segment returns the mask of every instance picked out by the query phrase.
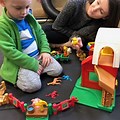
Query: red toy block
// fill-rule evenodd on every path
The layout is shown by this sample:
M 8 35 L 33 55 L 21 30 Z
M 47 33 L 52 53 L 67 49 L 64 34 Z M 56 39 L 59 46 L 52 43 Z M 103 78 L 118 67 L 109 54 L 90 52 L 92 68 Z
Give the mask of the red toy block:
M 82 81 L 81 86 L 89 88 L 101 90 L 101 87 L 100 87 L 98 82 L 94 81 L 89 79 L 89 74 L 90 72 L 94 72 L 94 65 L 92 63 L 92 57 L 94 56 L 89 56 L 83 61 L 82 62 L 81 66 L 82 64 L 82 74 L 81 72 L 82 76 Z
M 21 102 L 16 98 L 11 94 L 13 93 L 9 93 L 9 102 L 15 106 L 16 107 L 21 109 L 23 113 L 24 112 L 26 111 L 26 110 L 24 106 L 25 103 L 23 101 Z
M 60 111 L 66 110 L 67 109 L 71 107 L 74 107 L 75 103 L 75 102 L 79 101 L 76 99 L 78 98 L 72 97 L 71 98 L 63 101 L 57 104 L 55 102 L 52 107 L 53 107 L 54 115 L 55 115 Z

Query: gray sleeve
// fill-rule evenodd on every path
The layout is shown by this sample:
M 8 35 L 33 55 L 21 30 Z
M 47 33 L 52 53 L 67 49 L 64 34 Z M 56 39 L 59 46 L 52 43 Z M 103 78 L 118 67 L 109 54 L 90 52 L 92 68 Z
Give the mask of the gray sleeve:
M 75 31 L 73 32 L 71 37 L 78 36 L 82 38 L 83 43 L 86 42 L 94 41 L 98 30 L 100 26 L 101 22 L 95 21 L 91 22 L 93 23 L 87 23 L 89 24 L 81 28 L 77 31 Z
M 69 38 L 73 32 L 73 30 L 66 26 L 67 22 L 68 24 L 69 18 L 70 20 L 75 12 L 76 7 L 76 3 L 72 0 L 69 0 L 66 4 L 63 9 L 59 14 L 54 22 L 52 26 L 53 29 L 58 31 L 62 33 L 67 35 Z

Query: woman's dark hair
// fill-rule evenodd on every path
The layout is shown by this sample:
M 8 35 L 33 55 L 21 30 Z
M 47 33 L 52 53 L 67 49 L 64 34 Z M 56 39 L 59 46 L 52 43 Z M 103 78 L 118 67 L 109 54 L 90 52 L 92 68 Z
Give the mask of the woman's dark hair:
M 88 1 L 90 4 L 94 2 L 94 0 L 88 0 Z
M 120 1 L 118 0 L 109 0 L 109 15 L 107 21 L 106 19 L 106 23 L 105 26 L 108 27 L 117 27 L 120 19 Z
M 103 27 L 117 27 L 119 23 L 120 17 L 120 0 L 109 0 L 109 15 L 104 21 L 103 19 L 104 23 L 103 21 Z M 92 4 L 92 2 L 96 1 L 94 0 L 88 0 L 89 3 Z
M 119 23 L 120 17 L 120 0 L 109 0 L 109 15 L 107 19 L 105 21 L 103 25 L 103 26 L 108 27 L 117 27 Z

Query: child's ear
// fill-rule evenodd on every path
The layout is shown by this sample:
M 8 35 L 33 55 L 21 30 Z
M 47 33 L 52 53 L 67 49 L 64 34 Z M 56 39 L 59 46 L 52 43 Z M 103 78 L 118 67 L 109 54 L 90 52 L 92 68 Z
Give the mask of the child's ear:
M 1 6 L 5 7 L 5 5 L 4 0 L 3 0 L 0 2 Z

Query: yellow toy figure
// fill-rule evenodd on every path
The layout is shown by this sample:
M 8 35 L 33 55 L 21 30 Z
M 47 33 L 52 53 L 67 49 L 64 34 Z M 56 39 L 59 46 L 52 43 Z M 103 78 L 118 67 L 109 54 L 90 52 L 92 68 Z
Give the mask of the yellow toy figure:
M 44 111 L 44 106 L 48 106 L 47 102 L 38 98 L 33 99 L 30 101 L 34 102 L 31 104 L 35 107 L 39 107 L 41 112 Z
M 5 82 L 3 80 L 0 84 L 0 95 L 3 95 L 5 93 L 6 87 Z
M 77 55 L 76 53 L 77 57 L 79 57 L 79 60 L 82 61 L 86 58 L 86 55 L 83 50 L 79 49 L 81 50 L 77 51 Z
M 72 40 L 72 45 L 76 45 L 80 42 L 79 41 L 77 37 L 73 37 Z
M 86 55 L 83 50 L 79 49 L 77 49 L 76 54 L 78 58 L 79 56 L 79 60 L 82 61 L 86 58 Z M 72 40 L 72 45 L 74 46 L 79 45 L 77 46 L 82 46 L 82 44 L 80 45 L 79 43 L 81 38 L 79 37 L 73 37 Z
M 63 46 L 63 53 L 65 57 L 69 56 L 69 55 L 71 52 L 71 48 L 66 47 L 68 46 Z

